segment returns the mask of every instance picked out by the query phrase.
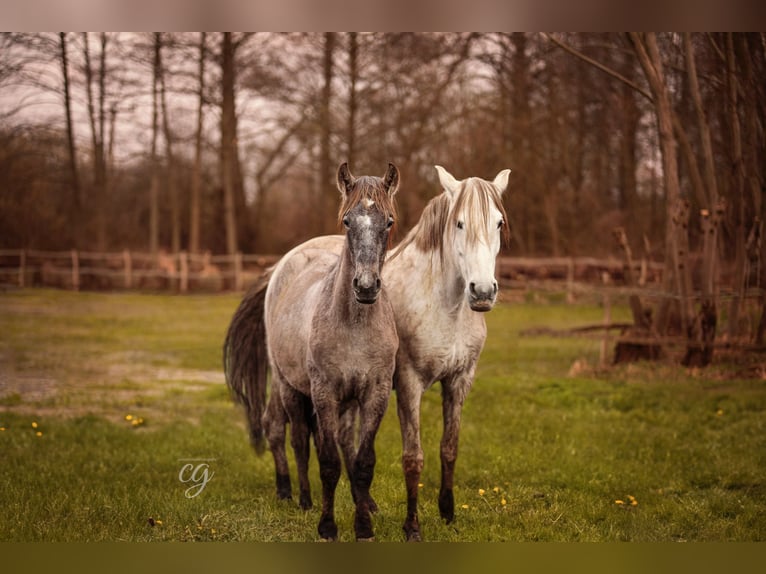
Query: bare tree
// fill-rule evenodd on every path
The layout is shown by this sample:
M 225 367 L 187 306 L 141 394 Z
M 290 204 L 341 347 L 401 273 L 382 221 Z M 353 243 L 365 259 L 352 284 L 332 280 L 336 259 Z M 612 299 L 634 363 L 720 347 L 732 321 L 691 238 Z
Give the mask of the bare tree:
M 64 31 L 59 33 L 60 55 L 60 59 L 63 83 L 63 92 L 66 124 L 66 128 L 73 201 L 75 208 L 79 210 L 83 201 L 80 183 L 76 149 L 74 137 L 74 128 L 72 118 L 72 110 L 69 71 L 69 65 L 67 47 L 67 35 Z
M 151 172 L 151 180 L 149 194 L 149 210 L 150 214 L 149 237 L 149 248 L 152 255 L 157 255 L 159 247 L 159 199 L 160 181 L 159 162 L 157 150 L 157 143 L 159 132 L 159 91 L 161 60 L 161 42 L 160 33 L 155 33 L 153 47 L 152 84 L 152 128 L 150 158 Z
M 193 253 L 200 252 L 200 221 L 202 177 L 202 142 L 204 115 L 205 89 L 206 32 L 201 32 L 199 37 L 198 60 L 198 87 L 197 98 L 198 102 L 195 141 L 195 149 L 190 200 L 190 215 L 189 250 Z

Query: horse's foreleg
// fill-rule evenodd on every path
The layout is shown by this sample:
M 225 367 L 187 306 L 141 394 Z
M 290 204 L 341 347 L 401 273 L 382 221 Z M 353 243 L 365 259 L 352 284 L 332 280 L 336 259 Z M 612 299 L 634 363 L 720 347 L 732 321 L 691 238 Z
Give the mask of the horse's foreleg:
M 390 393 L 390 384 L 379 384 L 378 390 L 360 409 L 360 444 L 353 467 L 352 490 L 356 505 L 354 525 L 357 540 L 369 540 L 373 538 L 373 530 L 371 518 L 371 504 L 370 488 L 373 480 L 376 457 L 374 446 L 375 438 L 386 410 Z
M 420 402 L 422 391 L 419 382 L 415 380 L 414 385 L 408 385 L 401 377 L 397 384 L 396 396 L 397 400 L 397 409 L 402 436 L 403 450 L 402 460 L 407 496 L 407 513 L 403 528 L 408 541 L 420 541 L 421 537 L 417 511 L 419 483 L 423 465 L 423 453 L 420 441 Z
M 349 482 L 352 486 L 352 494 L 355 505 L 357 502 L 357 494 L 353 487 L 354 481 L 353 475 L 355 462 L 357 454 L 357 447 L 355 437 L 355 428 L 356 416 L 358 412 L 358 406 L 355 404 L 341 414 L 340 421 L 338 440 L 343 457 L 343 461 L 347 471 Z M 378 508 L 372 497 L 368 497 L 368 503 L 370 512 L 377 512 Z
M 273 389 L 263 419 L 263 425 L 275 465 L 277 498 L 282 499 L 291 499 L 291 484 L 285 448 L 286 435 L 287 415 L 278 394 L 277 385 L 273 383 Z
M 470 385 L 470 380 L 457 379 L 442 382 L 443 433 L 440 446 L 441 464 L 441 484 L 438 502 L 441 517 L 449 523 L 454 520 L 454 506 L 453 483 L 455 463 L 457 456 L 461 414 L 464 398 Z
M 334 517 L 334 498 L 341 471 L 341 463 L 336 436 L 339 415 L 337 405 L 332 399 L 326 400 L 320 398 L 315 403 L 317 422 L 316 444 L 322 485 L 322 510 L 318 527 L 318 532 L 321 538 L 328 540 L 337 540 L 338 530 Z

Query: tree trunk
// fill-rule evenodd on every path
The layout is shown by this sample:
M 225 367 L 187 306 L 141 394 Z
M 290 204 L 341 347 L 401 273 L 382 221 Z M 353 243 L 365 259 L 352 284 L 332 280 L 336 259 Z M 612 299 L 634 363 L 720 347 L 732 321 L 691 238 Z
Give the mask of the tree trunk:
M 166 165 L 167 183 L 169 195 L 171 216 L 171 253 L 178 253 L 181 249 L 181 226 L 179 192 L 177 182 L 176 164 L 173 147 L 175 138 L 169 125 L 164 64 L 162 60 L 162 35 L 158 32 L 159 52 L 159 64 L 158 68 L 163 132 L 166 148 Z
M 107 38 L 105 33 L 101 33 L 101 50 L 98 83 L 99 87 L 98 104 L 98 116 L 96 116 L 96 103 L 93 92 L 93 70 L 91 62 L 89 44 L 89 35 L 86 31 L 83 35 L 84 44 L 83 51 L 85 62 L 87 104 L 93 150 L 94 190 L 91 206 L 95 215 L 95 230 L 97 249 L 104 250 L 106 242 L 106 176 L 104 146 L 104 134 L 105 124 L 104 110 L 105 88 L 104 90 L 106 68 L 105 61 Z
M 234 65 L 235 49 L 230 32 L 225 32 L 222 39 L 221 50 L 222 83 L 221 124 L 221 171 L 224 199 L 224 222 L 226 233 L 226 253 L 233 256 L 238 250 L 238 233 L 235 200 L 238 156 L 237 151 L 235 97 L 235 70 Z
M 350 78 L 348 105 L 347 146 L 347 151 L 346 160 L 350 166 L 354 166 L 355 162 L 356 142 L 355 143 L 356 129 L 357 99 L 356 86 L 358 78 L 358 40 L 356 32 L 350 32 L 348 36 L 349 80 Z
M 731 158 L 733 179 L 732 202 L 735 226 L 735 269 L 734 273 L 735 287 L 729 310 L 728 336 L 732 341 L 740 335 L 739 320 L 741 303 L 746 286 L 745 219 L 745 184 L 742 154 L 742 146 L 738 107 L 738 81 L 736 75 L 736 63 L 732 33 L 726 33 L 726 39 L 727 103 L 728 121 L 730 129 Z
M 666 206 L 669 211 L 666 223 L 665 244 L 666 259 L 673 263 L 665 266 L 664 287 L 665 292 L 677 292 L 680 298 L 681 321 L 684 328 L 689 325 L 692 312 L 689 298 L 690 274 L 688 263 L 688 226 L 678 219 L 678 212 L 674 219 L 669 210 L 678 210 L 681 205 L 679 176 L 676 151 L 677 144 L 673 129 L 673 111 L 668 90 L 665 81 L 663 68 L 655 33 L 642 34 L 630 33 L 629 36 L 651 89 L 658 126 L 666 200 Z M 656 324 L 662 333 L 668 324 L 667 315 L 670 310 L 668 305 L 661 305 Z
M 195 139 L 195 153 L 191 185 L 189 247 L 190 253 L 198 253 L 200 249 L 200 223 L 202 176 L 202 136 L 204 116 L 205 63 L 206 55 L 206 33 L 201 31 L 199 45 L 198 78 L 198 95 L 197 124 Z
M 322 233 L 332 233 L 335 229 L 335 215 L 337 203 L 337 193 L 334 183 L 334 163 L 331 157 L 331 115 L 330 110 L 332 95 L 333 63 L 335 40 L 335 33 L 327 31 L 324 35 L 323 64 L 324 82 L 320 106 L 320 178 L 319 185 L 320 209 L 316 211 L 321 218 L 318 227 Z
M 83 202 L 82 192 L 79 175 L 72 117 L 70 84 L 66 32 L 60 32 L 59 34 L 64 96 L 65 112 L 67 136 L 67 142 L 72 190 L 72 199 L 75 210 L 79 210 L 82 206 Z
M 154 39 L 153 76 L 152 99 L 152 133 L 150 158 L 151 170 L 151 180 L 149 194 L 150 225 L 149 234 L 149 251 L 156 258 L 159 247 L 159 164 L 157 154 L 157 143 L 159 127 L 158 117 L 159 111 L 159 101 L 158 92 L 160 68 L 160 34 L 155 32 Z

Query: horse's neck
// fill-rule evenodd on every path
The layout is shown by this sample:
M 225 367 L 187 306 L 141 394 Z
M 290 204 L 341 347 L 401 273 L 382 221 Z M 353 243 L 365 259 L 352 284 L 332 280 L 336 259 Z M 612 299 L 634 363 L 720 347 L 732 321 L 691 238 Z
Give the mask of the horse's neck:
M 452 315 L 456 316 L 462 311 L 468 310 L 465 294 L 465 285 L 457 266 L 447 255 L 442 256 L 438 251 L 424 252 L 411 243 L 403 251 L 400 256 L 390 262 L 392 266 L 401 265 L 401 270 L 398 274 L 407 284 L 413 296 L 416 289 L 422 289 L 422 296 L 437 300 L 442 308 Z M 411 296 L 407 298 L 412 300 Z

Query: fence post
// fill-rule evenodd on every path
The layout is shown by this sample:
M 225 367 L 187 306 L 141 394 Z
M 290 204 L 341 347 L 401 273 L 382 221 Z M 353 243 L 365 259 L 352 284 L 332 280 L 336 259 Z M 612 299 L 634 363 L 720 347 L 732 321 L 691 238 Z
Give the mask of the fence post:
M 608 327 L 611 323 L 611 300 L 609 291 L 605 289 L 603 296 L 604 315 L 603 320 L 605 327 L 600 349 L 600 366 L 604 367 L 607 363 L 609 340 L 609 329 Z M 605 288 L 607 288 L 610 281 L 610 275 L 605 271 L 602 275 L 602 282 Z
M 79 291 L 80 284 L 79 263 L 79 257 L 78 252 L 74 249 L 71 250 L 72 268 L 72 286 L 74 291 Z
M 574 303 L 575 301 L 574 289 L 575 273 L 575 262 L 574 257 L 570 257 L 568 262 L 567 275 L 567 295 L 566 297 L 567 303 Z
M 20 252 L 19 275 L 19 287 L 21 288 L 25 287 L 26 263 L 26 250 L 22 249 Z
M 125 249 L 123 252 L 124 272 L 124 281 L 126 289 L 131 289 L 132 285 L 132 261 L 131 254 L 129 249 Z
M 243 288 L 242 263 L 242 253 L 238 251 L 234 256 L 235 291 L 241 291 Z
M 179 254 L 180 283 L 180 292 L 185 294 L 188 290 L 189 270 L 188 257 L 186 251 L 181 251 Z

